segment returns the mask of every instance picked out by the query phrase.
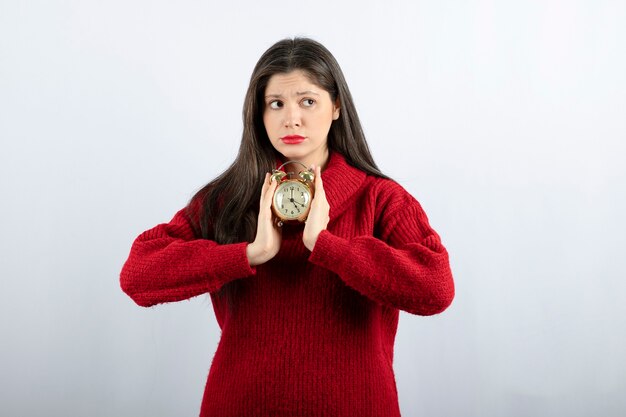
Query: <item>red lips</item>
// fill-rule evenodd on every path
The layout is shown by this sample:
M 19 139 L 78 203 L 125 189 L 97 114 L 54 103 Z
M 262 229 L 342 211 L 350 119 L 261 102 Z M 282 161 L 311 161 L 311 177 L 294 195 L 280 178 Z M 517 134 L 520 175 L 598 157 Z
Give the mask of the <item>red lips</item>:
M 305 137 L 298 135 L 288 135 L 281 138 L 281 140 L 286 144 L 297 144 L 303 142 L 305 139 Z

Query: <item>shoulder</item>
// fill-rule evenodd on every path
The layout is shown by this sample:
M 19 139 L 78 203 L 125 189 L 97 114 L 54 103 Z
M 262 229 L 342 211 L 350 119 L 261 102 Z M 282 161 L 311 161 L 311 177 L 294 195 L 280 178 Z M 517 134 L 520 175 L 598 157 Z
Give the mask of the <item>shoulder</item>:
M 392 239 L 391 237 L 394 233 L 411 234 L 424 237 L 435 233 L 430 226 L 428 216 L 417 199 L 395 180 L 377 177 L 368 175 L 364 184 L 364 188 L 369 195 L 367 198 L 372 202 L 374 220 L 379 236 L 384 240 Z
M 374 210 L 373 214 L 376 224 L 383 224 L 390 228 L 396 227 L 400 224 L 406 226 L 406 222 L 417 223 L 422 230 L 428 223 L 428 218 L 419 201 L 399 183 L 392 179 L 382 178 L 368 175 L 365 180 L 363 190 L 371 204 Z
M 412 206 L 416 205 L 419 206 L 419 204 L 415 197 L 408 192 L 403 186 L 393 179 L 383 178 L 371 175 L 367 175 L 365 180 L 363 189 L 370 195 L 370 198 L 375 198 L 378 207 L 393 211 L 402 206 L 406 207 L 408 205 Z

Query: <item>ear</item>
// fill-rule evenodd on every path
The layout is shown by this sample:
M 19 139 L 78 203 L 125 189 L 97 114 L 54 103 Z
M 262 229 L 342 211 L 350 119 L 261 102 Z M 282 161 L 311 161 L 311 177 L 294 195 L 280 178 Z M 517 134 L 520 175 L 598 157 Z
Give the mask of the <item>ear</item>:
M 340 114 L 340 103 L 338 97 L 334 104 L 333 109 L 333 120 L 337 120 L 339 118 Z

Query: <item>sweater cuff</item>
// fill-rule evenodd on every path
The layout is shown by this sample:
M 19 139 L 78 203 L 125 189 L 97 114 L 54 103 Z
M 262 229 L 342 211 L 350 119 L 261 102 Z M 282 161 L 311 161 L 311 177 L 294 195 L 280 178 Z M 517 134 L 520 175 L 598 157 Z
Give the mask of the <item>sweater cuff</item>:
M 215 256 L 214 248 L 208 248 L 206 259 L 211 261 L 211 270 L 216 271 L 219 275 L 221 283 L 225 283 L 235 279 L 251 276 L 256 274 L 256 268 L 250 265 L 247 257 L 246 250 L 248 242 L 241 242 L 239 243 L 220 245 L 219 256 Z
M 309 257 L 309 261 L 319 266 L 321 266 L 337 274 L 341 270 L 344 263 L 349 255 L 350 245 L 348 240 L 334 235 L 327 230 L 322 230 L 319 235 L 312 252 Z

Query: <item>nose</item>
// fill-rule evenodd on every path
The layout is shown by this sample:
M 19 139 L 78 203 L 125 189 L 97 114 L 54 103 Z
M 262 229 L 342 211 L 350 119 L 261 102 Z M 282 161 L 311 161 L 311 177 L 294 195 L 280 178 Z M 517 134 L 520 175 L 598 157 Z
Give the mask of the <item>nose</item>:
M 288 106 L 285 110 L 285 115 L 284 126 L 288 128 L 293 128 L 301 126 L 301 118 L 300 109 L 296 106 Z

